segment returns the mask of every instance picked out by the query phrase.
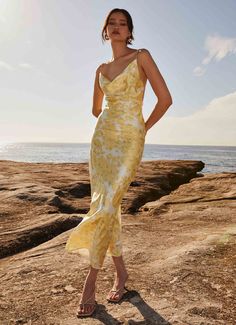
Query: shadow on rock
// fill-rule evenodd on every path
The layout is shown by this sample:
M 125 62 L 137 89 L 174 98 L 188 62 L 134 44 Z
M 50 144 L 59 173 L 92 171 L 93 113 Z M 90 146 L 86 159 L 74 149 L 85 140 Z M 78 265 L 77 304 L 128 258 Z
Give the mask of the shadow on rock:
M 145 320 L 139 321 L 138 321 L 130 319 L 125 322 L 125 324 L 129 325 L 133 325 L 137 324 L 142 325 L 171 325 L 171 323 L 166 320 L 152 308 L 143 300 L 139 293 L 135 290 L 129 290 L 129 291 L 125 293 L 122 299 L 119 303 L 115 303 L 119 305 L 124 301 L 127 301 L 137 308 L 142 315 L 144 319 Z M 119 321 L 112 316 L 112 315 L 108 313 L 105 306 L 100 304 L 98 305 L 98 309 L 97 311 L 92 318 L 97 319 L 102 323 L 106 325 L 117 325 L 124 324 L 124 321 Z

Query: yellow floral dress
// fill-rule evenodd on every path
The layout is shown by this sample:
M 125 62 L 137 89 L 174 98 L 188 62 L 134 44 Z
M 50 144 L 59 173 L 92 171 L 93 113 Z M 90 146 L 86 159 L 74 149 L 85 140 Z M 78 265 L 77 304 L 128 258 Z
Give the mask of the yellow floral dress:
M 90 265 L 95 268 L 100 269 L 106 256 L 119 256 L 122 254 L 121 225 L 121 201 L 135 175 L 141 160 L 143 152 L 146 132 L 144 119 L 142 113 L 142 109 L 145 86 L 139 75 L 138 64 L 138 53 L 142 50 L 137 50 L 135 57 L 126 67 L 121 73 L 112 80 L 107 79 L 100 71 L 99 78 L 99 83 L 101 88 L 105 95 L 106 104 L 101 114 L 99 115 L 93 136 L 91 141 L 89 167 L 91 191 L 91 198 L 90 209 L 87 214 L 79 214 L 83 219 L 72 231 L 67 241 L 65 249 L 69 252 L 77 253 L 89 256 Z

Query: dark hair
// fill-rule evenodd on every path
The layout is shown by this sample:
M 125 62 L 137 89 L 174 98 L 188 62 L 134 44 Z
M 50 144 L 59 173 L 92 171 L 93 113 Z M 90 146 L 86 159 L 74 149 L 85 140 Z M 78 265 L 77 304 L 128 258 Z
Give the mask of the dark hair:
M 131 36 L 126 40 L 126 44 L 132 44 L 132 40 L 134 40 L 133 33 L 133 24 L 131 16 L 127 10 L 119 8 L 115 8 L 110 11 L 105 20 L 105 22 L 102 31 L 102 42 L 106 41 L 108 39 L 107 37 L 106 30 L 110 16 L 115 12 L 120 12 L 124 14 L 127 20 L 128 28 L 131 34 Z

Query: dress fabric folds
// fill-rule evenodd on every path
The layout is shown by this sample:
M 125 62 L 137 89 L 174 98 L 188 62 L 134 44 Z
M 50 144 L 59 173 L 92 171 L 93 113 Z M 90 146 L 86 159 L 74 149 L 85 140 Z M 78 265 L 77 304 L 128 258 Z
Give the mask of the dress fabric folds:
M 142 157 L 144 147 L 146 130 L 142 111 L 144 92 L 145 87 L 140 77 L 138 66 L 138 53 L 142 50 L 137 50 L 135 56 L 121 73 L 111 81 L 100 72 L 99 77 L 99 84 L 105 96 L 106 103 L 105 107 L 99 116 L 92 138 L 90 149 L 89 172 L 90 176 L 91 196 L 90 208 L 87 214 L 78 214 L 84 219 L 71 231 L 65 247 L 66 251 L 84 255 L 84 252 L 89 257 L 90 265 L 97 269 L 101 269 L 106 256 L 118 256 L 122 255 L 121 222 L 121 202 L 124 195 L 127 191 L 130 184 L 134 178 Z

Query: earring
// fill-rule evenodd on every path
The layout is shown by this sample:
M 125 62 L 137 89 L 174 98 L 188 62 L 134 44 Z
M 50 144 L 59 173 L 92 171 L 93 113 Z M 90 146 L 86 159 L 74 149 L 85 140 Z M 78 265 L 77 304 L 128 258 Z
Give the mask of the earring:
M 105 34 L 105 39 L 108 40 L 109 40 L 109 38 L 107 34 Z

